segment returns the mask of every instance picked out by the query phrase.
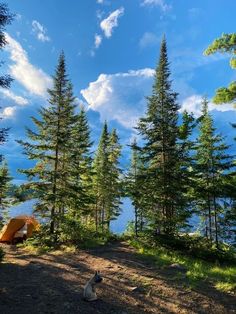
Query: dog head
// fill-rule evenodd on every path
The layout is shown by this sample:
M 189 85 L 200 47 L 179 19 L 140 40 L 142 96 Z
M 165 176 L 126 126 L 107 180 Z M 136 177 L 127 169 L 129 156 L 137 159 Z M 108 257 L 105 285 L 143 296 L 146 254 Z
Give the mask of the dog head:
M 96 271 L 94 277 L 94 282 L 96 283 L 100 283 L 103 279 L 99 271 Z

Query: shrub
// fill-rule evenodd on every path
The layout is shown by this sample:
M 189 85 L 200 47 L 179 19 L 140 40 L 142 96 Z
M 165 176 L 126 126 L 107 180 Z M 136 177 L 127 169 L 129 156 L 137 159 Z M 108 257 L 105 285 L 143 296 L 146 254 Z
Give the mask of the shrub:
M 161 246 L 165 248 L 170 249 L 181 252 L 187 255 L 205 260 L 211 262 L 218 262 L 222 263 L 225 262 L 230 263 L 234 263 L 236 259 L 236 252 L 234 248 L 226 244 L 222 243 L 221 242 L 217 248 L 216 244 L 205 238 L 201 236 L 197 235 L 190 236 L 188 235 L 153 235 L 146 232 L 144 239 L 145 242 L 153 247 Z
M 5 254 L 2 248 L 0 248 L 0 263 L 1 263 L 3 259 Z

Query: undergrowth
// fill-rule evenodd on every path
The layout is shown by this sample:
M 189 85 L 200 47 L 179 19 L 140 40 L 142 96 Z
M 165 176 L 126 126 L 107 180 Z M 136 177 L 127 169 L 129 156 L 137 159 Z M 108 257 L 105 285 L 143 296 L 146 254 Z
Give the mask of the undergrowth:
M 0 263 L 1 263 L 3 259 L 5 254 L 2 248 L 0 248 Z
M 182 251 L 171 249 L 167 246 L 165 246 L 158 244 L 152 245 L 148 244 L 145 240 L 141 239 L 134 240 L 129 240 L 130 244 L 137 249 L 138 253 L 142 258 L 152 260 L 158 268 L 163 268 L 172 264 L 176 263 L 182 266 L 186 269 L 186 277 L 185 283 L 188 287 L 193 288 L 197 286 L 200 286 L 202 282 L 206 282 L 214 286 L 218 290 L 226 292 L 231 292 L 236 291 L 236 264 L 231 260 L 230 264 L 226 262 L 222 263 L 216 260 L 213 262 L 207 261 L 199 258 L 193 257 L 187 254 Z

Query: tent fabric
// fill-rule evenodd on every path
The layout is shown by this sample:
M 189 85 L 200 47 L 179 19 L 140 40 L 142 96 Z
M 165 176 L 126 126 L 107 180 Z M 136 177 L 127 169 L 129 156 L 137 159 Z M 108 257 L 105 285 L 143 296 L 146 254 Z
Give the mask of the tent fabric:
M 10 221 L 3 228 L 0 233 L 0 242 L 11 242 L 13 239 L 16 233 L 26 225 L 27 227 L 27 232 L 26 236 L 27 238 L 31 236 L 34 230 L 38 230 L 39 228 L 39 224 L 35 218 L 31 216 L 17 216 L 17 217 L 10 219 Z

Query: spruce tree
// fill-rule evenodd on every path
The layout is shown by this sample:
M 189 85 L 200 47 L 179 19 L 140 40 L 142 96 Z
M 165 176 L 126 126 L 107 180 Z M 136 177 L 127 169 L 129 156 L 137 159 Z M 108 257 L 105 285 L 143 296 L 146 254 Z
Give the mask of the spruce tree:
M 219 218 L 222 208 L 220 200 L 225 197 L 225 181 L 228 174 L 227 172 L 232 166 L 232 158 L 226 152 L 229 146 L 225 144 L 221 135 L 217 134 L 213 124 L 213 120 L 208 110 L 208 103 L 206 99 L 203 99 L 202 108 L 202 115 L 200 123 L 200 134 L 197 141 L 195 159 L 196 157 L 196 175 L 195 190 L 196 194 L 195 196 L 198 202 L 199 212 L 205 224 L 205 236 L 211 240 L 215 240 L 218 246 L 219 235 L 220 233 Z
M 109 189 L 109 204 L 107 209 L 106 220 L 108 231 L 110 227 L 110 222 L 118 217 L 120 213 L 121 197 L 122 192 L 121 189 L 121 170 L 119 167 L 119 159 L 121 155 L 121 146 L 119 142 L 119 138 L 117 134 L 116 129 L 113 129 L 110 135 L 109 140 L 108 152 L 109 170 L 109 182 L 110 180 Z
M 0 168 L 0 216 L 3 220 L 3 222 L 6 222 L 9 217 L 8 216 L 8 207 L 10 206 L 8 193 L 10 188 L 10 184 L 11 178 L 9 174 L 8 166 L 6 162 L 5 160 Z
M 106 218 L 106 212 L 109 196 L 109 183 L 110 185 L 109 176 L 109 153 L 108 149 L 109 145 L 109 134 L 107 124 L 105 121 L 103 128 L 98 147 L 95 156 L 93 167 L 95 175 L 94 177 L 95 211 L 95 216 L 96 232 L 101 228 L 102 232 L 104 231 L 104 227 Z
M 191 114 L 186 111 L 182 112 L 182 122 L 179 127 L 178 150 L 179 154 L 178 159 L 179 163 L 178 170 L 179 185 L 180 193 L 179 204 L 182 210 L 180 208 L 178 215 L 179 215 L 177 224 L 180 227 L 178 228 L 189 227 L 188 223 L 188 219 L 192 216 L 194 209 L 194 179 L 195 171 L 193 154 L 195 146 L 195 141 L 191 138 L 194 128 L 198 125 L 198 120 L 194 120 L 193 114 Z
M 229 34 L 222 34 L 222 36 L 214 40 L 212 43 L 204 52 L 205 55 L 210 55 L 218 52 L 232 54 L 232 56 L 230 60 L 230 64 L 231 68 L 236 69 L 236 33 L 233 33 Z M 220 88 L 216 91 L 216 94 L 213 99 L 213 102 L 217 104 L 230 103 L 235 103 L 236 99 L 236 81 L 234 81 L 230 83 L 228 87 L 224 87 Z
M 139 148 L 137 145 L 136 137 L 131 145 L 131 162 L 129 171 L 127 177 L 127 186 L 128 196 L 131 198 L 134 209 L 134 232 L 137 237 L 143 230 L 144 220 L 144 202 L 143 202 L 146 198 L 145 187 L 145 183 L 143 179 L 142 172 L 144 168 Z
M 36 165 L 30 169 L 20 171 L 27 175 L 31 182 L 28 186 L 33 188 L 37 193 L 39 200 L 38 204 L 36 208 L 40 213 L 47 216 L 50 222 L 50 233 L 52 234 L 59 231 L 59 225 L 65 211 L 71 191 L 69 182 L 70 176 L 68 172 L 69 168 L 69 161 L 71 145 L 70 139 L 75 120 L 74 109 L 74 98 L 71 83 L 67 77 L 64 53 L 62 53 L 59 58 L 58 67 L 57 65 L 55 76 L 53 76 L 53 87 L 48 90 L 49 98 L 49 107 L 42 107 L 39 111 L 39 118 L 31 117 L 35 125 L 36 131 L 27 129 L 27 132 L 30 142 L 18 141 L 23 146 L 25 153 L 29 159 L 36 160 Z
M 74 217 L 78 219 L 85 215 L 86 216 L 91 215 L 91 207 L 94 201 L 93 199 L 92 186 L 92 162 L 91 151 L 92 143 L 90 139 L 90 130 L 88 122 L 86 115 L 85 109 L 82 107 L 79 113 L 76 117 L 76 121 L 73 127 L 72 132 L 71 142 L 70 159 L 70 176 L 72 189 L 73 191 L 71 201 L 71 212 Z
M 119 213 L 119 209 L 121 193 L 120 173 L 119 164 L 119 159 L 121 151 L 121 147 L 119 141 L 116 131 L 117 130 L 113 130 L 111 134 L 108 131 L 107 123 L 105 122 L 96 154 L 95 155 L 94 164 L 93 166 L 95 175 L 94 176 L 95 205 L 95 216 L 96 230 L 98 231 L 100 227 L 102 232 L 109 231 L 110 226 L 110 222 L 117 217 Z
M 2 50 L 5 46 L 7 43 L 5 33 L 5 27 L 11 23 L 13 19 L 14 15 L 10 13 L 8 6 L 4 3 L 0 3 L 0 50 Z M 11 83 L 12 79 L 9 75 L 1 75 L 0 78 L 0 87 L 3 88 L 9 88 Z M 1 66 L 3 62 L 0 62 L 0 66 Z
M 149 190 L 148 197 L 150 202 L 149 211 L 149 215 L 155 232 L 159 231 L 168 234 L 173 233 L 176 228 L 176 222 L 178 218 L 179 202 L 179 197 L 180 191 L 178 179 L 178 165 L 179 167 L 177 142 L 178 134 L 178 114 L 179 106 L 176 101 L 177 95 L 171 88 L 170 74 L 166 42 L 164 37 L 161 44 L 160 56 L 157 68 L 155 74 L 154 82 L 152 90 L 152 94 L 148 99 L 148 108 L 145 117 L 141 118 L 138 127 L 139 132 L 143 137 L 145 144 L 142 151 L 143 156 L 147 165 L 146 175 L 149 186 Z
M 13 19 L 14 15 L 10 13 L 9 9 L 7 5 L 3 3 L 0 3 L 0 51 L 4 48 L 7 43 L 5 33 L 5 27 L 11 23 Z M 8 75 L 0 75 L 0 88 L 9 88 L 12 81 L 12 78 Z M 8 129 L 6 128 L 1 128 L 0 131 L 0 145 L 4 144 L 6 140 Z M 2 156 L 0 153 L 0 163 L 2 159 Z M 4 62 L 0 62 L 0 68 L 3 63 Z

